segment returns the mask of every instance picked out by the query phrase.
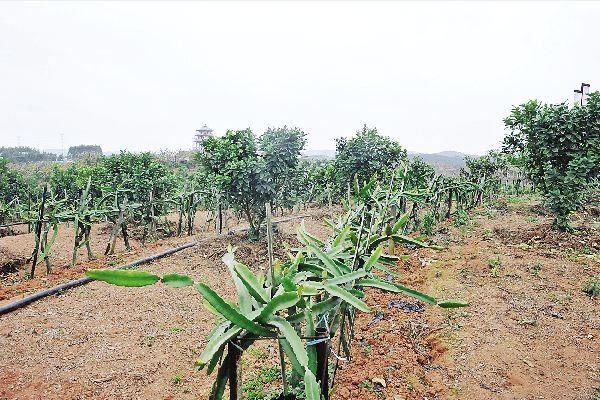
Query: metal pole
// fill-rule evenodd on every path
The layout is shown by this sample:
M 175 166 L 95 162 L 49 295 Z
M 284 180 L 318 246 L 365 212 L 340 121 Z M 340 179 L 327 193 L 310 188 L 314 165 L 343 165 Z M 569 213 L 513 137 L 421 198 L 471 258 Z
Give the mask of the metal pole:
M 286 397 L 288 393 L 288 388 L 286 378 L 286 374 L 285 361 L 283 348 L 281 344 L 281 339 L 279 339 L 278 342 L 278 346 L 280 362 L 280 366 L 282 381 L 284 399 Z

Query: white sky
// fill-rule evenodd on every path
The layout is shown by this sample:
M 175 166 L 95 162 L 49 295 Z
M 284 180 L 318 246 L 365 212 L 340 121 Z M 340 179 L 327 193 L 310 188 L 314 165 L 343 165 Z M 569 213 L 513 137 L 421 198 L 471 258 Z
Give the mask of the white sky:
M 141 150 L 190 148 L 193 132 L 205 122 L 220 135 L 227 129 L 251 128 L 259 134 L 268 126 L 291 125 L 301 127 L 309 134 L 308 149 L 334 149 L 334 137 L 350 135 L 364 123 L 376 126 L 381 133 L 394 137 L 409 150 L 428 152 L 447 150 L 480 153 L 498 144 L 504 134 L 502 120 L 513 106 L 534 97 L 554 103 L 572 98 L 572 90 L 583 81 L 592 83 L 592 91 L 600 86 L 600 3 L 520 2 L 492 3 L 322 2 L 186 2 L 180 3 L 138 2 L 68 3 L 1 2 L 0 7 L 0 146 L 29 145 L 39 148 L 61 148 L 60 135 L 64 134 L 64 146 L 99 143 L 104 150 L 128 149 Z

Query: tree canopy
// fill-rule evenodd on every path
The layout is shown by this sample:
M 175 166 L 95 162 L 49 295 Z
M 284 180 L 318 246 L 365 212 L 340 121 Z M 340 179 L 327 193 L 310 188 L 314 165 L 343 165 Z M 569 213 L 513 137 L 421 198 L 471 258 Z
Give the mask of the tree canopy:
M 334 167 L 336 176 L 338 194 L 344 191 L 349 182 L 350 184 L 356 175 L 360 181 L 366 181 L 376 174 L 382 175 L 393 169 L 402 161 L 407 161 L 407 152 L 395 141 L 378 133 L 376 128 L 369 128 L 365 124 L 351 139 L 343 138 L 336 139 L 336 155 L 334 163 Z
M 52 153 L 41 152 L 38 150 L 30 147 L 24 146 L 19 146 L 17 147 L 0 147 L 0 156 L 5 158 L 12 162 L 17 163 L 39 162 L 46 161 L 57 161 L 60 157 Z
M 555 215 L 555 227 L 562 230 L 569 229 L 569 214 L 580 207 L 584 200 L 589 183 L 598 179 L 600 164 L 600 93 L 591 93 L 586 105 L 570 107 L 566 104 L 545 104 L 534 100 L 514 108 L 504 122 L 509 131 L 504 140 L 504 149 L 519 159 L 525 172 L 542 192 L 549 207 Z
M 258 140 L 250 129 L 229 131 L 222 137 L 208 137 L 203 144 L 203 151 L 196 154 L 196 159 L 205 172 L 212 177 L 217 191 L 222 200 L 243 213 L 250 225 L 252 236 L 256 236 L 265 215 L 264 204 L 283 200 L 285 194 L 282 190 L 286 180 L 290 179 L 296 169 L 301 151 L 305 143 L 305 134 L 301 129 L 284 127 L 282 128 L 269 128 Z
M 103 154 L 101 146 L 97 145 L 81 145 L 77 146 L 73 146 L 69 147 L 68 154 L 67 156 L 71 159 L 76 159 L 83 156 L 90 155 L 95 156 L 99 156 Z

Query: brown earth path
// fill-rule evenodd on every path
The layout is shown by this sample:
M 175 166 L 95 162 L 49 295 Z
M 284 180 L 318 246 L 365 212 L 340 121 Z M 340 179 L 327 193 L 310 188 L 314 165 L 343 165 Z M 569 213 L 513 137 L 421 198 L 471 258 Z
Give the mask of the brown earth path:
M 426 312 L 421 315 L 387 307 L 388 302 L 399 297 L 387 294 L 369 293 L 368 304 L 386 315 L 383 321 L 373 325 L 373 315 L 362 314 L 358 317 L 354 360 L 339 373 L 334 399 L 487 399 L 528 399 L 597 400 L 600 396 L 600 301 L 589 298 L 581 289 L 589 276 L 600 275 L 600 226 L 597 220 L 586 220 L 587 233 L 578 235 L 560 234 L 550 230 L 551 218 L 537 213 L 530 203 L 509 205 L 507 210 L 483 210 L 461 229 L 451 226 L 440 228 L 434 238 L 448 247 L 445 251 L 420 250 L 411 254 L 411 258 L 400 270 L 403 274 L 402 282 L 409 283 L 440 298 L 456 298 L 468 300 L 472 305 L 465 309 L 445 310 L 426 305 Z
M 558 235 L 548 230 L 550 218 L 535 213 L 528 204 L 521 204 L 474 217 L 466 228 L 441 227 L 433 238 L 448 248 L 443 251 L 422 250 L 408 251 L 410 259 L 396 268 L 403 273 L 400 281 L 443 298 L 462 298 L 471 302 L 470 308 L 450 311 L 427 306 L 422 313 L 387 307 L 391 300 L 413 300 L 369 290 L 367 301 L 378 314 L 358 314 L 352 363 L 340 362 L 333 399 L 561 399 L 594 400 L 594 389 L 600 386 L 600 304 L 580 291 L 588 276 L 600 274 L 598 222 L 591 221 L 588 236 Z M 125 289 L 97 282 L 33 304 L 17 312 L 0 317 L 0 399 L 204 399 L 213 378 L 194 370 L 193 364 L 215 319 L 201 307 L 199 296 L 191 288 L 176 290 L 158 286 Z M 219 260 L 228 242 L 238 245 L 238 257 L 254 268 L 267 264 L 265 243 L 247 243 L 237 236 L 186 250 L 143 268 L 156 273 L 180 272 L 208 282 L 223 296 L 234 292 L 227 272 Z M 320 220 L 307 220 L 307 228 L 323 238 L 327 233 Z M 294 222 L 281 225 L 286 240 L 293 241 Z
M 122 288 L 99 282 L 93 282 L 87 285 L 70 290 L 59 296 L 53 296 L 34 303 L 22 309 L 0 317 L 0 399 L 205 399 L 215 377 L 195 370 L 193 364 L 206 342 L 205 338 L 214 325 L 215 317 L 202 307 L 200 295 L 192 288 L 172 289 L 159 285 L 140 288 Z M 245 238 L 235 235 L 190 248 L 145 266 L 141 269 L 160 274 L 174 272 L 189 275 L 208 284 L 222 295 L 231 298 L 235 289 L 221 258 L 229 243 L 237 246 L 236 257 L 254 269 L 266 268 L 266 242 L 248 242 Z M 283 240 L 293 243 L 298 220 L 277 225 L 281 233 L 276 242 L 276 255 L 283 259 Z M 305 221 L 308 230 L 322 236 L 326 236 L 320 216 Z
M 25 261 L 31 256 L 35 238 L 33 233 L 27 233 L 25 228 L 22 234 L 0 237 L 0 306 L 34 292 L 82 277 L 86 269 L 111 267 L 124 264 L 195 240 L 204 241 L 218 240 L 219 235 L 214 223 L 206 223 L 209 214 L 205 211 L 198 211 L 195 216 L 195 236 L 188 236 L 184 234 L 180 237 L 173 236 L 163 237 L 157 233 L 157 240 L 148 240 L 144 246 L 140 243 L 141 227 L 129 227 L 131 249 L 127 250 L 120 235 L 116 241 L 115 254 L 106 256 L 103 254 L 113 225 L 105 222 L 93 224 L 90 245 L 94 256 L 94 260 L 89 260 L 85 248 L 78 249 L 77 265 L 70 267 L 74 242 L 72 225 L 60 224 L 57 237 L 51 249 L 50 256 L 54 272 L 46 274 L 46 267 L 43 262 L 38 263 L 34 279 L 29 279 L 24 276 L 32 266 Z M 243 220 L 235 220 L 230 210 L 225 210 L 223 234 L 229 234 L 247 228 L 248 224 Z M 301 210 L 274 218 L 275 221 L 310 215 L 320 216 L 328 210 L 319 207 Z M 169 218 L 175 230 L 176 215 L 170 214 Z M 17 267 L 17 271 L 7 273 L 7 267 Z
M 85 269 L 119 265 L 192 241 L 194 238 L 184 235 L 180 237 L 169 237 L 158 240 L 148 240 L 145 246 L 140 243 L 141 228 L 129 227 L 131 250 L 127 250 L 120 234 L 116 242 L 115 255 L 103 256 L 113 226 L 105 222 L 92 224 L 90 244 L 95 260 L 89 260 L 85 247 L 78 250 L 77 262 L 75 266 L 70 266 L 73 251 L 74 235 L 72 224 L 60 224 L 57 236 L 50 252 L 50 258 L 53 268 L 53 273 L 47 274 L 43 261 L 37 265 L 34 279 L 29 279 L 24 276 L 31 266 L 26 261 L 31 255 L 35 241 L 33 232 L 28 234 L 24 228 L 21 234 L 0 237 L 0 304 L 6 303 L 17 296 L 21 296 L 83 276 Z M 206 219 L 207 212 L 201 211 L 195 215 L 195 232 L 201 238 L 215 238 L 217 234 L 214 229 L 207 231 L 207 225 L 203 223 Z M 7 273 L 7 266 L 18 266 L 15 272 Z M 175 220 L 176 215 L 170 215 L 170 220 Z M 242 225 L 237 224 L 230 228 L 238 228 Z

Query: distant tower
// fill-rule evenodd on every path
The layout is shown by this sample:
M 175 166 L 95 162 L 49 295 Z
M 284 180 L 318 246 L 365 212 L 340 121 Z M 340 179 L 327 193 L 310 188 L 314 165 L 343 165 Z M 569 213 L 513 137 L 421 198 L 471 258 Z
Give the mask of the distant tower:
M 208 127 L 207 125 L 203 125 L 200 129 L 196 130 L 196 132 L 194 136 L 194 150 L 201 150 L 202 148 L 202 144 L 205 139 L 213 136 L 213 130 Z

